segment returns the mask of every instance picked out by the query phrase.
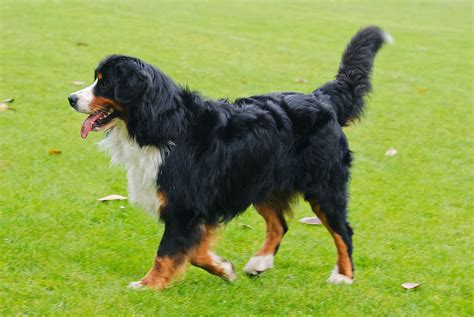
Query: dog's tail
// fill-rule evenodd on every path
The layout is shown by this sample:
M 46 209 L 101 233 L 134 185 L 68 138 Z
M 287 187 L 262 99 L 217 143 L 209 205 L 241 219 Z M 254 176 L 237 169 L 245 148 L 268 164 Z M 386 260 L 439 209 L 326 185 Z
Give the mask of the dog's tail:
M 393 40 L 391 36 L 378 27 L 374 26 L 370 26 L 361 30 L 351 39 L 342 57 L 338 72 L 335 80 L 327 83 L 315 91 L 316 95 L 323 95 L 329 96 L 330 102 L 335 109 L 338 121 L 341 126 L 347 125 L 360 117 L 363 111 L 364 103 L 364 98 L 371 90 L 370 76 L 375 56 L 377 52 L 385 42 L 392 44 Z

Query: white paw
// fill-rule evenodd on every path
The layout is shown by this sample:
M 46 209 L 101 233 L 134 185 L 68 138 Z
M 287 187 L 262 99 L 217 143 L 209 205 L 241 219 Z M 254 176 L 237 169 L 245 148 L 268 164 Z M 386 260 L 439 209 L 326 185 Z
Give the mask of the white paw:
M 145 286 L 140 282 L 142 281 L 134 281 L 136 282 L 132 282 L 128 284 L 127 288 L 138 290 L 139 289 L 141 289 Z
M 232 282 L 237 278 L 236 274 L 235 274 L 233 266 L 231 262 L 223 262 L 221 265 L 221 266 L 224 271 L 224 277 L 227 281 Z
M 208 252 L 211 258 L 214 265 L 221 267 L 224 272 L 223 276 L 220 276 L 224 279 L 230 282 L 233 282 L 237 277 L 234 271 L 234 268 L 231 262 L 225 260 L 220 257 L 212 252 Z
M 347 284 L 351 285 L 353 283 L 353 279 L 341 274 L 339 274 L 337 266 L 336 266 L 334 270 L 332 272 L 330 276 L 327 280 L 328 283 L 333 284 Z
M 273 268 L 274 260 L 274 256 L 272 255 L 259 255 L 257 256 L 253 256 L 245 266 L 243 270 L 245 272 L 250 275 L 254 276 L 259 274 L 269 269 Z

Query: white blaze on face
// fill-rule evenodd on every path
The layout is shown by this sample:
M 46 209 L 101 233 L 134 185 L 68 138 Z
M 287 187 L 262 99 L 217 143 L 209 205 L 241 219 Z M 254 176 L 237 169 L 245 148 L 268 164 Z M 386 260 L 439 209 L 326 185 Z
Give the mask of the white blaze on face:
M 78 112 L 85 113 L 89 113 L 89 106 L 94 97 L 93 90 L 97 83 L 97 78 L 91 85 L 78 91 L 72 94 L 74 95 L 78 98 L 76 104 L 75 108 Z

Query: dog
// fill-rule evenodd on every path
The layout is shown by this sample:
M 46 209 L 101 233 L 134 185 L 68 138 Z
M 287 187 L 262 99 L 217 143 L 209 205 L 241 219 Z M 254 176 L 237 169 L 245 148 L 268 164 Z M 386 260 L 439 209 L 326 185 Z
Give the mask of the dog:
M 81 137 L 86 138 L 91 131 L 106 131 L 106 136 L 99 145 L 111 155 L 112 162 L 125 165 L 127 172 L 129 197 L 131 202 L 137 204 L 164 222 L 165 228 L 152 268 L 141 280 L 128 284 L 133 289 L 143 288 L 164 289 L 188 262 L 228 281 L 233 281 L 236 277 L 233 265 L 213 252 L 211 248 L 214 234 L 219 225 L 229 221 L 253 205 L 266 222 L 266 238 L 261 249 L 245 264 L 244 271 L 250 275 L 258 275 L 272 268 L 281 240 L 288 229 L 285 217 L 295 196 L 302 195 L 333 237 L 337 250 L 337 263 L 327 282 L 352 284 L 354 279 L 352 229 L 347 220 L 348 184 L 352 155 L 342 128 L 359 119 L 364 109 L 364 98 L 371 90 L 370 76 L 375 56 L 384 43 L 390 41 L 390 36 L 377 26 L 371 26 L 360 30 L 351 40 L 345 50 L 336 77 L 311 93 L 279 92 L 237 99 L 231 103 L 227 99 L 210 100 L 195 92 L 180 86 L 157 68 L 137 58 L 120 55 L 111 55 L 102 60 L 95 71 L 93 84 L 68 96 L 69 104 L 77 111 L 88 115 L 81 127 Z

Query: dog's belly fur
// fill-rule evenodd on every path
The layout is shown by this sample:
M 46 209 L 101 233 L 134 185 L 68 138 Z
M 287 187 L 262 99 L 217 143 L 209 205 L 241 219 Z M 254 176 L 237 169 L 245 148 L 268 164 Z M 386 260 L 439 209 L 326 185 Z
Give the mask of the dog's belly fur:
M 128 193 L 130 202 L 136 204 L 153 216 L 158 216 L 159 201 L 156 194 L 158 189 L 157 180 L 159 169 L 163 162 L 165 152 L 154 146 L 139 146 L 129 135 L 126 127 L 123 123 L 119 123 L 99 144 L 101 149 L 107 152 L 111 157 L 112 164 L 119 164 L 124 165 L 127 170 L 128 188 Z

